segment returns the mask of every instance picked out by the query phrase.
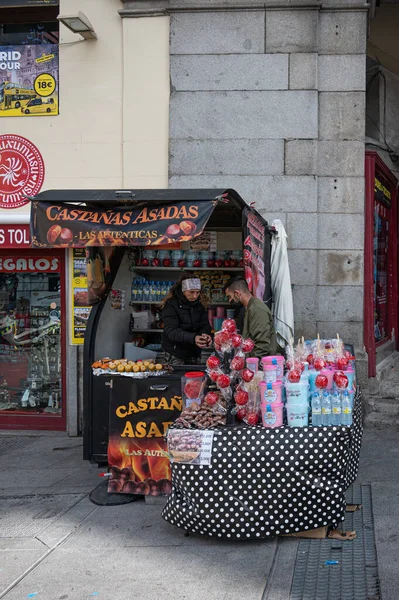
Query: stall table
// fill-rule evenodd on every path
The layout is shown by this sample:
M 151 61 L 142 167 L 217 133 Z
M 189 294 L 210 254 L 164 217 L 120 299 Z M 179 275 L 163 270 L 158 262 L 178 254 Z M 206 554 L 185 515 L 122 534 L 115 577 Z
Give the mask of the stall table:
M 315 427 L 266 429 L 262 427 L 222 427 L 214 432 L 211 466 L 172 463 L 172 491 L 161 514 L 166 521 L 191 533 L 212 537 L 234 539 L 256 539 L 314 529 L 324 526 L 336 527 L 343 521 L 346 504 L 345 492 L 357 476 L 363 429 L 361 393 L 359 389 L 354 398 L 353 423 L 351 427 Z

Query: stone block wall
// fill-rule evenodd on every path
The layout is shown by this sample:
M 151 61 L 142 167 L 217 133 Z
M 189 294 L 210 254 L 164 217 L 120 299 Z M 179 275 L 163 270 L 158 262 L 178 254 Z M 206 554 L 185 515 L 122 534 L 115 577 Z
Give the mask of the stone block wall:
M 323 3 L 281 1 L 273 5 L 252 2 L 229 0 L 219 4 L 214 0 L 176 0 L 171 5 L 170 67 L 171 71 L 169 187 L 233 187 L 248 202 L 256 202 L 256 207 L 268 221 L 280 217 L 288 232 L 297 336 L 335 336 L 337 332 L 363 350 L 364 151 L 366 38 L 367 34 L 367 9 L 364 3 L 353 0 L 329 0 Z

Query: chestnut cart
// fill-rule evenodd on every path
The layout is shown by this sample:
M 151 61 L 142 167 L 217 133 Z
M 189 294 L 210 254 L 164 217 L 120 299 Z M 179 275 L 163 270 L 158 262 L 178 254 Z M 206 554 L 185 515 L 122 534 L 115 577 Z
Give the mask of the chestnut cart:
M 174 282 L 187 267 L 144 264 L 135 264 L 135 257 L 146 248 L 181 248 L 202 233 L 214 232 L 227 248 L 232 239 L 244 255 L 243 265 L 203 266 L 188 270 L 229 276 L 244 274 L 255 296 L 271 305 L 270 258 L 272 230 L 260 214 L 231 189 L 191 189 L 187 190 L 52 190 L 40 193 L 32 202 L 32 246 L 44 248 L 85 248 L 88 255 L 88 279 L 89 301 L 92 307 L 84 339 L 83 394 L 84 398 L 83 415 L 84 459 L 101 464 L 108 462 L 107 452 L 109 436 L 110 385 L 113 381 L 113 399 L 117 398 L 119 386 L 124 386 L 123 394 L 135 396 L 139 385 L 151 387 L 151 377 L 140 382 L 126 378 L 122 384 L 117 377 L 93 375 L 91 364 L 102 357 L 123 358 L 124 344 L 131 341 L 132 333 L 143 335 L 146 345 L 160 343 L 162 330 L 155 327 L 145 327 L 141 330 L 129 331 L 130 310 L 126 308 L 130 299 L 132 280 L 137 277 Z M 125 310 L 114 310 L 110 301 L 111 289 L 117 292 L 119 299 L 125 293 Z M 166 376 L 171 385 L 175 378 L 180 383 L 181 372 Z M 139 312 L 145 302 L 138 300 L 132 310 Z

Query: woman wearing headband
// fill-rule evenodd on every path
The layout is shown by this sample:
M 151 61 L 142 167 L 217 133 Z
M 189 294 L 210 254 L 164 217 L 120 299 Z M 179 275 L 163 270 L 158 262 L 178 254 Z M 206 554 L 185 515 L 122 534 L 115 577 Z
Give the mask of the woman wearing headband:
M 202 349 L 210 346 L 212 342 L 211 329 L 206 308 L 210 300 L 201 292 L 201 280 L 187 274 L 181 277 L 179 281 L 175 283 L 162 303 L 162 317 L 164 325 L 162 344 L 166 362 L 173 365 L 199 363 Z

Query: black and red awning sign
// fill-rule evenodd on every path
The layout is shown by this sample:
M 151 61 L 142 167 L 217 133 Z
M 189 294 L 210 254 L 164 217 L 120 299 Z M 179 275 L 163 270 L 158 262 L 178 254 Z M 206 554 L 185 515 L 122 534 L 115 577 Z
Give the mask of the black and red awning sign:
M 148 203 L 132 208 L 114 208 L 106 210 L 79 206 L 34 201 L 32 204 L 31 231 L 32 246 L 40 248 L 53 247 L 128 246 L 153 246 L 188 241 L 202 232 L 216 205 L 218 200 L 198 202 L 186 202 L 182 201 L 157 205 Z

